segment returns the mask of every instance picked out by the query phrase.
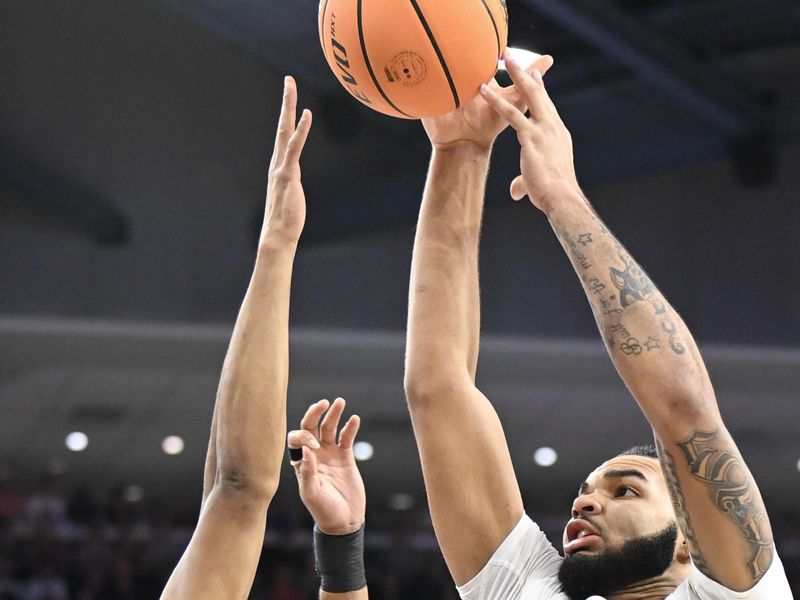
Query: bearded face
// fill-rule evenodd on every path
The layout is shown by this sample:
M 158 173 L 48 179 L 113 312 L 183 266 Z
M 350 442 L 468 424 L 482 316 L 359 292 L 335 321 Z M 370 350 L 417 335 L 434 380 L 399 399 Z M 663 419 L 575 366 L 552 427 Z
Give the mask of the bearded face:
M 666 528 L 658 533 L 629 540 L 617 549 L 610 548 L 598 553 L 587 553 L 578 551 L 565 558 L 560 567 L 558 577 L 564 591 L 571 600 L 584 600 L 593 595 L 606 596 L 639 582 L 656 577 L 664 573 L 672 563 L 678 534 L 677 524 L 673 522 Z

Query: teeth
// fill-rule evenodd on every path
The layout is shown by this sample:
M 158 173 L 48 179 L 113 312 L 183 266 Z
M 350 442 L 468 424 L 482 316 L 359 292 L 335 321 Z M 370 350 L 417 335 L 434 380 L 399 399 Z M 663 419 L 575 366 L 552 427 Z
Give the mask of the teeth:
M 591 533 L 587 530 L 581 530 L 576 538 L 579 539 L 586 536 L 587 535 L 588 535 Z

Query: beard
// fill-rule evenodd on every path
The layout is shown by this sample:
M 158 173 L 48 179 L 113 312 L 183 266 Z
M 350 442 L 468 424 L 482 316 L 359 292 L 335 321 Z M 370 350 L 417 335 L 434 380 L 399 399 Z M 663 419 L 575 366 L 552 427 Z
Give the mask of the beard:
M 658 533 L 629 540 L 618 549 L 608 550 L 596 555 L 590 556 L 583 555 L 580 551 L 564 559 L 559 568 L 558 577 L 564 591 L 571 600 L 584 600 L 593 595 L 606 596 L 638 582 L 661 575 L 672 564 L 677 538 L 677 526 L 675 522 Z

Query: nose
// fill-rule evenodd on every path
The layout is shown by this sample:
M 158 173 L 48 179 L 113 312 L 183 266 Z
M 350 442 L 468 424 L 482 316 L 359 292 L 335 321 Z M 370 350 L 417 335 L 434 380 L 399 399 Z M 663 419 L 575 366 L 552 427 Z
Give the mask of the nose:
M 582 494 L 574 500 L 571 513 L 573 518 L 578 518 L 583 515 L 595 515 L 600 513 L 602 509 L 601 505 L 597 500 L 594 494 Z

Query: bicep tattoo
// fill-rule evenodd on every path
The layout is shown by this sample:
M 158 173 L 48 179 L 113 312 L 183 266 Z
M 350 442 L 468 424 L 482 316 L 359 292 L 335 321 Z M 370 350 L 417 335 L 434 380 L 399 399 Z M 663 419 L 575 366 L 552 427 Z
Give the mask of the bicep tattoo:
M 703 559 L 690 517 L 686 509 L 685 498 L 678 478 L 676 465 L 673 457 L 657 439 L 656 441 L 659 459 L 666 478 L 675 514 L 688 543 L 693 563 L 704 574 L 708 575 L 710 570 Z
M 748 566 L 755 582 L 761 579 L 772 561 L 772 538 L 767 513 L 747 468 L 737 452 L 725 447 L 720 439 L 719 430 L 711 432 L 696 431 L 688 440 L 678 443 L 691 476 L 705 485 L 714 504 L 721 512 L 726 513 L 736 525 L 746 540 L 751 552 Z M 676 512 L 688 521 L 688 516 L 685 507 L 672 456 L 659 443 L 659 448 L 665 472 L 668 476 Z M 687 526 L 687 538 L 691 543 L 694 532 Z

